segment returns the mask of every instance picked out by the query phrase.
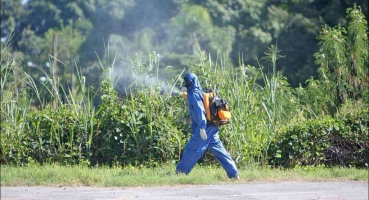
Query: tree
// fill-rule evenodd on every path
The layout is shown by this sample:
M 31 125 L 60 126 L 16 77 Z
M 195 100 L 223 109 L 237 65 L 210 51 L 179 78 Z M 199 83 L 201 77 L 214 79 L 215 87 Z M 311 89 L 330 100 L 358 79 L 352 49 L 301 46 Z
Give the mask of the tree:
M 188 60 L 178 62 L 179 66 L 183 69 L 184 65 L 187 66 L 189 62 L 194 62 L 198 55 L 198 45 L 200 45 L 201 49 L 205 51 L 216 55 L 219 52 L 226 54 L 232 52 L 232 46 L 235 40 L 236 30 L 230 26 L 220 28 L 213 24 L 209 12 L 203 7 L 198 5 L 184 4 L 178 14 L 173 18 L 171 20 L 167 30 L 168 41 L 165 45 L 167 48 L 167 53 L 171 53 L 173 55 L 168 55 L 168 60 L 172 56 L 176 57 L 175 53 L 181 55 L 187 54 L 188 56 L 181 57 Z M 188 59 L 191 55 L 193 58 Z
M 134 0 L 98 0 L 94 2 L 94 9 L 92 14 L 90 18 L 93 27 L 91 31 L 87 36 L 87 38 L 85 42 L 82 46 L 80 51 L 82 62 L 91 65 L 91 61 L 97 61 L 96 55 L 97 53 L 100 57 L 104 56 L 105 49 L 104 45 L 106 45 L 108 41 L 110 34 L 122 34 L 123 30 L 122 25 L 125 13 L 125 9 L 129 7 L 133 6 Z
M 344 12 L 347 7 L 352 5 L 355 0 L 283 0 L 265 1 L 243 0 L 176 0 L 172 1 L 162 0 L 149 1 L 143 0 L 29 0 L 26 4 L 22 4 L 21 0 L 2 0 L 1 26 L 2 37 L 8 36 L 14 26 L 13 49 L 24 52 L 24 62 L 32 61 L 44 65 L 49 59 L 48 54 L 52 55 L 52 44 L 42 44 L 43 39 L 48 31 L 52 29 L 57 32 L 74 23 L 73 27 L 84 39 L 77 51 L 76 61 L 87 71 L 94 69 L 90 79 L 92 84 L 98 80 L 101 72 L 96 54 L 105 61 L 113 59 L 103 59 L 108 56 L 107 45 L 114 46 L 115 52 L 132 55 L 138 52 L 147 53 L 147 49 L 159 53 L 161 66 L 172 66 L 175 74 L 191 62 L 197 62 L 198 56 L 196 39 L 203 51 L 215 55 L 219 52 L 228 54 L 232 61 L 229 66 L 235 66 L 244 64 L 257 65 L 257 58 L 261 58 L 266 48 L 272 44 L 277 44 L 285 57 L 279 60 L 278 68 L 293 86 L 297 86 L 311 76 L 317 76 L 316 70 L 318 66 L 314 64 L 312 54 L 318 50 L 316 36 L 321 25 L 326 24 L 330 25 L 341 23 L 344 27 L 347 23 Z M 358 1 L 363 13 L 367 13 L 368 1 Z M 54 42 L 50 38 L 46 42 Z
M 28 7 L 29 13 L 26 17 L 27 17 L 24 23 L 30 26 L 32 30 L 34 30 L 35 34 L 40 36 L 41 35 L 45 33 L 48 29 L 53 28 L 60 28 L 63 23 L 63 20 L 60 15 L 61 13 L 60 9 L 51 2 L 50 1 L 40 0 L 33 0 L 29 2 Z
M 265 7 L 265 1 L 241 0 L 232 1 L 224 0 L 208 0 L 204 1 L 194 1 L 205 6 L 209 11 L 215 25 L 223 27 L 231 26 L 235 31 L 235 41 L 232 46 L 231 56 L 233 63 L 238 64 L 240 55 L 242 57 L 244 62 L 255 64 L 256 58 L 263 53 L 266 47 L 272 42 L 272 38 L 271 34 L 267 32 L 263 26 Z
M 282 49 L 282 53 L 285 57 L 279 61 L 278 70 L 282 72 L 288 79 L 291 85 L 295 87 L 302 83 L 304 86 L 304 81 L 313 76 L 317 76 L 316 69 L 312 57 L 313 53 L 317 50 L 316 40 L 315 38 L 318 31 L 316 19 L 309 19 L 301 13 L 297 13 L 290 11 L 283 5 L 272 5 L 268 7 L 268 20 L 265 22 L 268 32 L 272 33 L 273 39 L 280 49 Z
M 319 71 L 321 79 L 326 83 L 326 92 L 331 94 L 336 106 L 338 107 L 348 99 L 353 99 L 364 98 L 368 101 L 368 85 L 369 81 L 368 76 L 368 38 L 367 34 L 368 26 L 360 7 L 355 6 L 352 8 L 347 9 L 347 19 L 349 23 L 347 31 L 343 26 L 339 25 L 334 27 L 324 26 L 318 37 L 319 41 L 319 52 L 315 53 L 316 62 L 319 66 Z
M 213 20 L 213 23 L 221 27 L 229 25 L 236 29 L 236 37 L 231 55 L 233 63 L 237 64 L 241 54 L 244 62 L 255 66 L 257 58 L 261 58 L 267 46 L 276 43 L 285 57 L 279 61 L 278 68 L 288 79 L 292 86 L 304 85 L 305 80 L 312 76 L 317 76 L 317 67 L 314 63 L 313 58 L 313 54 L 317 51 L 316 38 L 320 26 L 324 24 L 333 25 L 340 23 L 347 24 L 344 11 L 358 1 L 350 0 L 336 0 L 332 1 L 312 0 L 290 0 L 260 1 L 238 0 L 234 1 L 220 0 L 207 0 L 205 1 L 193 0 L 194 3 L 202 5 L 207 8 Z M 368 13 L 367 9 L 368 5 L 367 1 L 360 1 L 360 5 L 365 8 L 364 13 Z
M 2 0 L 1 3 L 1 38 L 8 39 L 11 37 L 11 32 L 14 31 L 12 32 L 18 31 L 20 27 L 20 23 L 25 12 L 24 8 L 22 4 L 21 0 Z

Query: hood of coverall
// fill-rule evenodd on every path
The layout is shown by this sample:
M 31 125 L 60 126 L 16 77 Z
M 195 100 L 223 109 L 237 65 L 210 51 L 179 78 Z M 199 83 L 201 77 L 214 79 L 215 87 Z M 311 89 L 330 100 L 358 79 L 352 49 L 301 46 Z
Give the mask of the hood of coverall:
M 183 77 L 184 81 L 184 85 L 183 86 L 187 88 L 187 93 L 192 93 L 195 89 L 199 89 L 197 90 L 203 91 L 198 78 L 194 73 L 186 73 Z

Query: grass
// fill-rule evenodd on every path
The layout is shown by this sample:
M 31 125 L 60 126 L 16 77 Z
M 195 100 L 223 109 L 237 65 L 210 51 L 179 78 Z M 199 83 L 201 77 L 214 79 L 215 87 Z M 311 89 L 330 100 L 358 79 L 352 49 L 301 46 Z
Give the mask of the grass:
M 42 165 L 33 164 L 33 165 L 23 167 L 1 166 L 1 186 L 83 186 L 106 187 L 127 187 L 150 186 L 171 186 L 182 185 L 221 184 L 247 182 L 264 182 L 287 181 L 368 181 L 368 173 L 367 169 L 346 168 L 300 167 L 286 170 L 278 169 L 271 169 L 254 167 L 240 170 L 240 180 L 230 180 L 226 175 L 224 170 L 218 167 L 202 166 L 197 165 L 189 175 L 174 175 L 175 165 L 164 165 L 160 167 L 152 168 L 141 168 L 129 166 L 124 168 L 95 167 L 95 168 L 80 166 Z

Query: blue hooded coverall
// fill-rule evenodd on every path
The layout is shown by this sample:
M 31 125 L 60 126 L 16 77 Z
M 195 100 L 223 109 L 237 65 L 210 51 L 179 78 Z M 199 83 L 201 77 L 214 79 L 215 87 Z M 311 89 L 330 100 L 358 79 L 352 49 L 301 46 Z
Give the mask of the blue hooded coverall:
M 203 155 L 208 148 L 212 152 L 216 159 L 222 166 L 225 170 L 229 178 L 238 178 L 238 171 L 235 163 L 228 152 L 225 149 L 219 137 L 219 129 L 217 126 L 207 123 L 206 115 L 203 102 L 203 92 L 196 75 L 192 73 L 187 73 L 184 77 L 185 81 L 191 82 L 187 87 L 187 97 L 190 115 L 191 119 L 191 126 L 192 136 L 186 146 L 181 159 L 179 163 L 176 168 L 176 173 L 182 173 L 189 174 L 197 162 Z M 200 135 L 200 129 L 205 129 L 207 135 L 207 139 L 203 140 Z

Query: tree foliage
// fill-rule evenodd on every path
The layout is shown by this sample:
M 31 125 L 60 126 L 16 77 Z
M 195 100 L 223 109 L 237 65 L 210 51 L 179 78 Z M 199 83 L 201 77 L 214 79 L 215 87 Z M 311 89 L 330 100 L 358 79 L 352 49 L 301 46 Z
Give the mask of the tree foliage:
M 327 92 L 332 93 L 335 104 L 338 106 L 348 99 L 368 98 L 368 38 L 367 33 L 368 27 L 360 8 L 355 6 L 347 10 L 347 16 L 349 23 L 347 29 L 339 25 L 334 27 L 324 26 L 318 37 L 319 41 L 319 52 L 315 54 L 316 59 L 316 63 L 320 65 L 319 71 L 322 79 L 326 81 Z
M 51 44 L 43 45 L 42 41 L 48 31 L 58 31 L 72 24 L 84 39 L 77 52 L 78 56 L 77 62 L 87 71 L 98 65 L 97 55 L 101 58 L 106 56 L 108 45 L 112 43 L 111 36 L 115 39 L 120 38 L 115 45 L 114 53 L 133 55 L 137 53 L 146 54 L 148 49 L 161 53 L 162 66 L 174 66 L 173 73 L 181 70 L 196 58 L 196 40 L 205 52 L 214 53 L 220 52 L 228 54 L 234 66 L 239 67 L 240 63 L 253 65 L 257 65 L 256 57 L 261 57 L 268 46 L 277 43 L 285 56 L 280 62 L 278 69 L 286 76 L 289 83 L 293 86 L 304 85 L 306 80 L 312 76 L 317 76 L 313 55 L 318 49 L 316 36 L 321 25 L 333 26 L 337 24 L 347 25 L 344 11 L 356 1 L 350 0 L 320 1 L 321 0 L 265 1 L 239 0 L 234 1 L 218 0 L 179 0 L 173 1 L 115 0 L 111 1 L 103 0 L 77 0 L 73 1 L 61 0 L 30 0 L 24 4 L 19 0 L 12 1 L 4 0 L 2 4 L 1 28 L 3 41 L 10 36 L 13 29 L 14 35 L 11 47 L 26 54 L 24 62 L 32 62 L 42 66 L 45 61 L 41 52 L 49 52 Z M 357 2 L 364 14 L 368 13 L 368 5 L 366 1 Z M 97 75 L 92 74 L 86 78 L 94 80 Z M 101 76 L 101 71 L 92 70 Z

